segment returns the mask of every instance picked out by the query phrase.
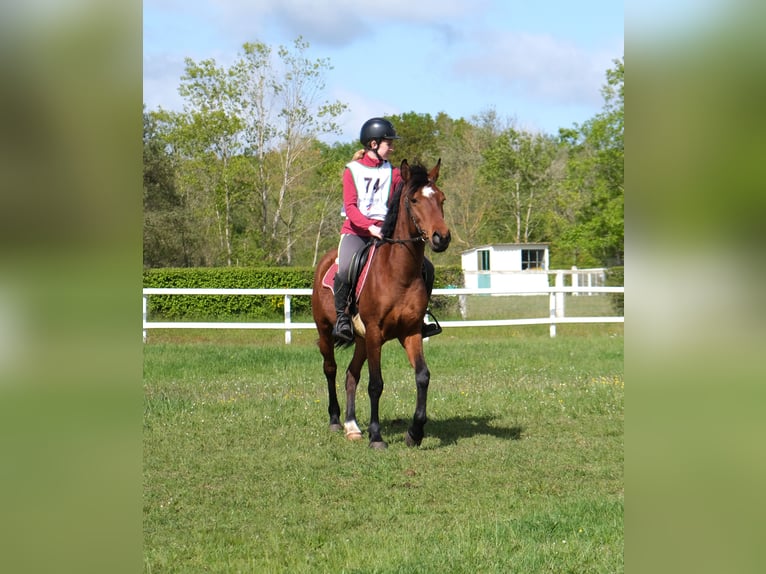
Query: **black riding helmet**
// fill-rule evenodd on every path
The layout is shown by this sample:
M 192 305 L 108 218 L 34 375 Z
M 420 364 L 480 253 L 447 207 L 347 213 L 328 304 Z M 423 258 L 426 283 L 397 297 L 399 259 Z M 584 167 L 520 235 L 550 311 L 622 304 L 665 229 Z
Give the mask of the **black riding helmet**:
M 397 135 L 393 125 L 389 120 L 377 117 L 367 120 L 362 127 L 360 133 L 360 142 L 365 148 L 369 148 L 370 142 L 374 140 L 379 144 L 382 139 L 401 139 Z

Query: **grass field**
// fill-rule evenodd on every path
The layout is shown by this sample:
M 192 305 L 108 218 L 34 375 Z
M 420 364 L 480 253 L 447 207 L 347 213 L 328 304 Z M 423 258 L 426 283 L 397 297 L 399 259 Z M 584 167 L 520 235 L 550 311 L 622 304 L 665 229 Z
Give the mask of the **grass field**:
M 415 405 L 414 377 L 398 344 L 388 343 L 383 350 L 384 393 L 381 402 L 382 432 L 390 447 L 384 452 L 369 450 L 366 439 L 354 444 L 328 430 L 326 390 L 314 332 L 296 331 L 292 345 L 284 345 L 282 332 L 198 331 L 152 332 L 144 351 L 144 572 L 299 572 L 420 573 L 435 572 L 623 572 L 623 458 L 624 390 L 622 325 L 565 325 L 554 340 L 547 336 L 547 327 L 452 329 L 425 344 L 431 375 L 426 436 L 420 448 L 408 449 L 402 440 Z M 360 426 L 367 425 L 369 412 L 365 375 L 356 400 Z M 344 368 L 351 351 L 341 351 L 338 364 Z

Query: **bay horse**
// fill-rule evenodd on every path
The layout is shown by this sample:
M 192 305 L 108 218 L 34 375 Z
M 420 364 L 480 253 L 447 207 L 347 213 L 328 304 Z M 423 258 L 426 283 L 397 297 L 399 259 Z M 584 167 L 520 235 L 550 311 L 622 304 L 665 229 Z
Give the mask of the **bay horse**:
M 388 447 L 381 435 L 379 416 L 379 402 L 384 386 L 381 370 L 381 348 L 386 341 L 397 339 L 405 350 L 415 374 L 417 396 L 414 417 L 404 437 L 408 447 L 419 446 L 424 436 L 427 396 L 430 373 L 424 356 L 421 329 L 429 297 L 423 275 L 426 242 L 434 252 L 444 252 L 452 239 L 443 214 L 444 193 L 436 186 L 441 163 L 441 158 L 430 171 L 420 165 L 411 166 L 403 159 L 400 168 L 403 183 L 392 195 L 387 217 L 382 227 L 383 240 L 378 240 L 362 290 L 355 305 L 363 327 L 363 334 L 356 328 L 353 354 L 345 376 L 346 408 L 344 425 L 340 425 L 340 410 L 336 390 L 336 363 L 332 331 L 336 320 L 333 291 L 323 284 L 323 279 L 337 258 L 337 249 L 328 251 L 318 263 L 314 275 L 312 299 L 312 311 L 319 337 L 318 345 L 323 358 L 323 369 L 328 385 L 330 428 L 335 431 L 344 430 L 348 440 L 358 440 L 363 437 L 356 420 L 355 397 L 363 365 L 367 360 L 369 373 L 368 392 L 370 399 L 369 447 L 380 449 Z

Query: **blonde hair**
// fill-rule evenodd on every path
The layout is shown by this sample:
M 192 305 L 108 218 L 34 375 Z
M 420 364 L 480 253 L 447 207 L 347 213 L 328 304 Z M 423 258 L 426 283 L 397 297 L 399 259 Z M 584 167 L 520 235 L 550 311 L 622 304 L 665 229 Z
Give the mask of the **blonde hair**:
M 357 161 L 359 160 L 365 155 L 366 151 L 365 149 L 360 149 L 355 152 L 352 157 L 352 161 Z

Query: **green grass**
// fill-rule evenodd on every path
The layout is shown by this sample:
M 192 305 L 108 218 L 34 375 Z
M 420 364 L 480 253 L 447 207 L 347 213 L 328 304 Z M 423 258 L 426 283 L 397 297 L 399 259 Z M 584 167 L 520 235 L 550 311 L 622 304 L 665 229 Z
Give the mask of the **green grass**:
M 381 402 L 382 432 L 390 447 L 382 452 L 367 448 L 367 440 L 352 443 L 327 429 L 327 397 L 314 332 L 295 332 L 292 346 L 284 345 L 281 333 L 175 331 L 151 338 L 144 355 L 144 572 L 545 572 L 623 572 L 623 444 L 624 394 L 622 325 L 587 325 L 552 339 L 534 328 L 453 329 L 425 344 L 431 374 L 426 435 L 421 448 L 407 449 L 403 437 L 415 407 L 414 377 L 401 348 L 390 342 L 383 350 L 384 393 Z M 359 422 L 363 428 L 370 419 L 365 374 L 356 399 Z M 341 371 L 350 357 L 350 350 L 338 353 Z

